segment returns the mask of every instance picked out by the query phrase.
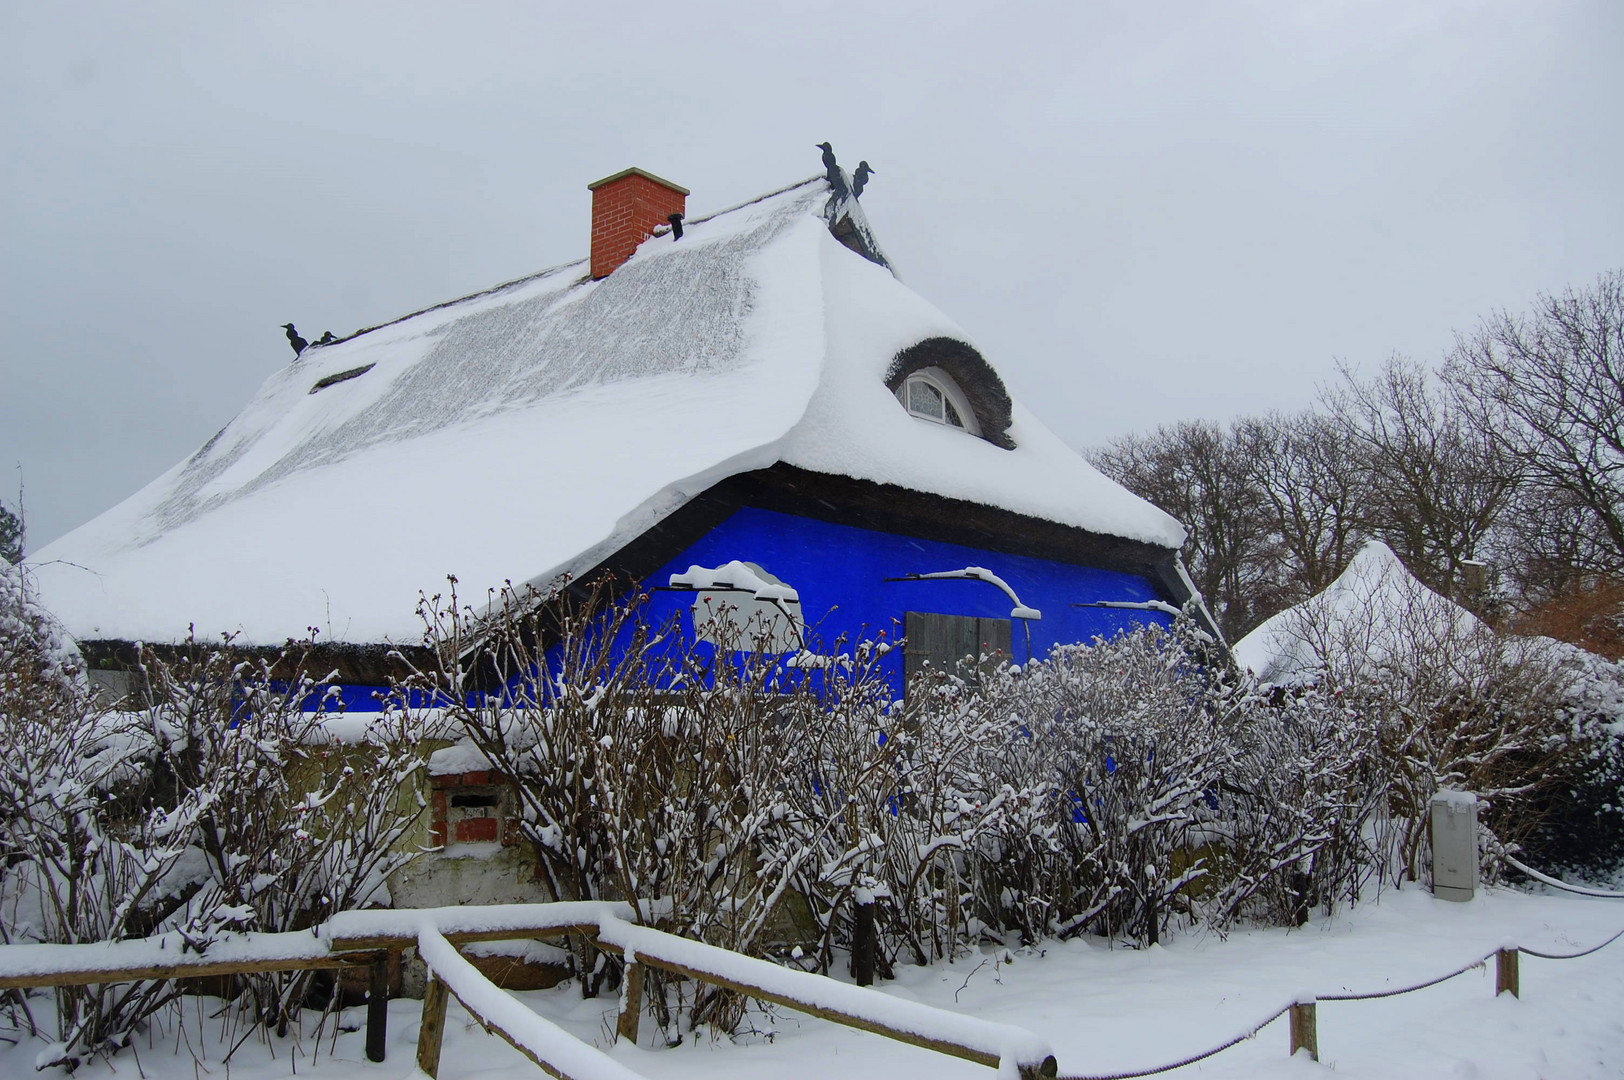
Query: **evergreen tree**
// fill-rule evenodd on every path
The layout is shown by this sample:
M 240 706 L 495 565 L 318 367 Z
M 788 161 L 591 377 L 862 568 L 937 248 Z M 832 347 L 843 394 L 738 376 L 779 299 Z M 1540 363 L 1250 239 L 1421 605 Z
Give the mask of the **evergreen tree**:
M 0 560 L 11 565 L 20 562 L 23 556 L 23 527 L 20 517 L 0 502 Z

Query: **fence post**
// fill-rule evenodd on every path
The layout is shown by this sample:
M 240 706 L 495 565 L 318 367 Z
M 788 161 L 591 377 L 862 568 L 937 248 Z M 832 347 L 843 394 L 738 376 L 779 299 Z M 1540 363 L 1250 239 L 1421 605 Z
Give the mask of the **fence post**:
M 1293 1056 L 1300 1050 L 1306 1049 L 1313 1060 L 1318 1061 L 1317 1026 L 1317 1005 L 1314 999 L 1310 998 L 1293 1004 L 1290 1008 L 1290 1052 Z
M 628 958 L 623 970 L 622 997 L 616 1028 L 617 1039 L 624 1039 L 635 1045 L 638 1038 L 642 1001 L 644 966 Z
M 852 940 L 851 968 L 855 983 L 859 986 L 869 986 L 873 985 L 876 963 L 877 943 L 876 909 L 873 894 L 865 889 L 859 889 L 854 904 L 854 922 Z
M 1018 1066 L 1018 1074 L 1021 1080 L 1055 1080 L 1058 1074 L 1058 1066 L 1057 1059 L 1051 1054 L 1045 1058 L 1042 1062 Z
M 449 993 L 446 982 L 432 974 L 425 989 L 421 1023 L 417 1046 L 417 1067 L 430 1078 L 437 1078 Z
M 371 966 L 367 1008 L 365 1053 L 368 1060 L 376 1063 L 384 1061 L 387 1035 L 388 992 L 390 977 L 390 954 L 385 952 Z
M 1520 973 L 1519 968 L 1520 950 L 1515 947 L 1503 947 L 1496 951 L 1496 996 L 1509 991 L 1515 997 L 1520 998 Z

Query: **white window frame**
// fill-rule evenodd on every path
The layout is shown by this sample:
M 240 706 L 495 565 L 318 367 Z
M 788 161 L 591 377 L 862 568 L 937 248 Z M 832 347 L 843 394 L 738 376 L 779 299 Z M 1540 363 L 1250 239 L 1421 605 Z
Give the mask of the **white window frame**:
M 895 395 L 909 415 L 924 421 L 957 430 L 961 430 L 979 438 L 981 431 L 975 413 L 966 396 L 949 374 L 937 367 L 922 368 L 907 375 L 896 389 Z M 940 418 L 914 410 L 910 403 L 910 386 L 916 382 L 929 386 L 941 394 L 944 400 L 962 421 L 962 427 L 947 421 L 944 408 L 944 416 Z

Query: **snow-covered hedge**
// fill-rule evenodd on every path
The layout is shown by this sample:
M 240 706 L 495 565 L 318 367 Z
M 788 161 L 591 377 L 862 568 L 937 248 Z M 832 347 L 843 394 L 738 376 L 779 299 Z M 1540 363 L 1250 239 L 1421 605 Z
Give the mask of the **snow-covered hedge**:
M 299 709 L 316 686 L 304 677 L 272 682 L 269 667 L 232 660 L 227 649 L 194 643 L 166 661 L 148 654 L 141 674 L 151 707 L 138 711 L 107 710 L 91 696 L 77 655 L 36 604 L 22 568 L 0 567 L 0 926 L 4 941 L 73 943 L 168 935 L 178 948 L 201 951 L 221 935 L 240 930 L 283 931 L 314 925 L 334 912 L 386 900 L 384 876 L 415 854 L 400 842 L 421 812 L 421 804 L 399 795 L 410 773 L 422 766 L 413 745 L 386 736 L 343 748 L 322 737 L 320 715 Z M 176 983 L 152 982 L 63 988 L 55 991 L 55 1044 L 40 1063 L 74 1065 L 87 1056 L 121 1046 L 138 1026 L 175 1000 Z M 243 976 L 237 984 L 247 1021 L 284 1027 L 306 1001 L 316 975 L 304 972 Z M 23 997 L 10 996 L 11 1022 L 32 1028 L 35 1016 Z
M 858 909 L 874 904 L 881 975 L 898 962 L 928 962 L 990 940 L 1013 946 L 1087 931 L 1152 943 L 1168 928 L 1198 923 L 1222 930 L 1243 920 L 1292 923 L 1420 872 L 1426 799 L 1444 785 L 1486 792 L 1508 840 L 1517 836 L 1544 775 L 1574 753 L 1582 732 L 1550 709 L 1563 682 L 1533 651 L 1503 649 L 1487 639 L 1356 669 L 1358 677 L 1280 690 L 1241 678 L 1190 620 L 1062 648 L 1020 669 L 992 657 L 967 657 L 963 671 L 914 685 L 900 702 L 878 671 L 886 641 L 834 642 L 783 663 L 769 652 L 689 644 L 675 628 L 648 625 L 638 601 L 614 603 L 600 590 L 581 600 L 499 596 L 476 617 L 451 598 L 427 607 L 438 669 L 418 672 L 419 689 L 437 691 L 470 746 L 513 782 L 522 825 L 558 898 L 636 899 L 644 922 L 751 954 L 795 952 L 797 962 L 825 971 L 853 944 Z M 738 1003 L 719 991 L 669 983 L 650 1002 L 660 1024 L 733 1023 Z M 581 945 L 576 959 L 585 992 L 594 994 L 615 967 Z M 494 693 L 491 672 L 509 673 Z

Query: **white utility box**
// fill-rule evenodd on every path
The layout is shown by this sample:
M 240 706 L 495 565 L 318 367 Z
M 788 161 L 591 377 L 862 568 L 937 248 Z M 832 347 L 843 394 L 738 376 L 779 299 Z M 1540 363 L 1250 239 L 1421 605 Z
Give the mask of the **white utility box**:
M 1434 894 L 1440 898 L 1455 901 L 1473 900 L 1478 880 L 1477 820 L 1478 800 L 1473 793 L 1444 790 L 1435 794 L 1430 801 L 1430 830 L 1433 859 L 1432 881 Z

